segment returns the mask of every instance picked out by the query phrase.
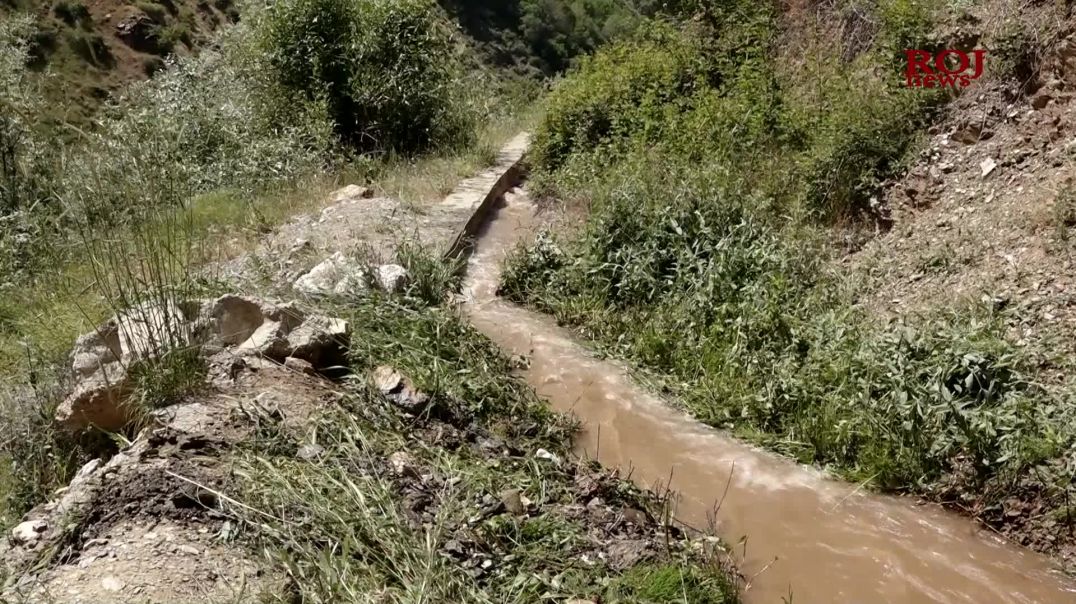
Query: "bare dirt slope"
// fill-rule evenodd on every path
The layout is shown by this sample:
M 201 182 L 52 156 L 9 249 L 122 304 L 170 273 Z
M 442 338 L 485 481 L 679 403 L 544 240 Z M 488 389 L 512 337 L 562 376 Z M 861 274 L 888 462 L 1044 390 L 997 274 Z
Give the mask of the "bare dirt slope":
M 887 203 L 894 226 L 843 260 L 853 275 L 862 280 L 862 303 L 881 316 L 892 317 L 928 310 L 982 302 L 1013 310 L 1012 336 L 1019 342 L 1041 352 L 1045 364 L 1076 353 L 1076 274 L 1073 270 L 1076 247 L 1076 202 L 1073 155 L 1076 143 L 1076 37 L 1066 37 L 1046 61 L 1029 97 L 1013 87 L 994 83 L 970 90 L 953 105 L 948 119 L 934 130 L 927 146 L 905 178 L 889 189 Z M 1044 367 L 1048 376 L 1059 377 L 1060 366 Z
M 6 4 L 0 1 L 0 18 L 11 12 L 25 12 L 34 16 L 36 33 L 32 36 L 32 67 L 51 76 L 44 81 L 43 93 L 52 107 L 46 119 L 60 123 L 71 122 L 80 125 L 94 114 L 104 100 L 130 83 L 145 79 L 162 66 L 165 57 L 190 55 L 207 43 L 216 29 L 239 18 L 232 0 L 16 0 Z

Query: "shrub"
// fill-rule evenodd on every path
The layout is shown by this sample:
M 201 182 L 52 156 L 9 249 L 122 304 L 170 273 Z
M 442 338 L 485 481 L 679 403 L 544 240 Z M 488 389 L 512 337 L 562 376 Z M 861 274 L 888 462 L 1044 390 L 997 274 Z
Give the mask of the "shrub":
M 1039 39 L 1039 35 L 1019 20 L 1008 20 L 1001 31 L 997 34 L 992 50 L 992 71 L 1006 77 L 1015 78 L 1020 85 L 1026 89 L 1033 89 L 1041 60 L 1040 51 L 1043 45 Z
M 188 25 L 184 23 L 176 22 L 160 28 L 157 37 L 159 47 L 166 52 L 170 52 L 178 43 L 183 43 L 189 46 L 192 44 L 191 31 Z
M 772 71 L 764 58 L 769 21 L 762 17 L 734 35 L 711 34 L 712 39 L 698 29 L 681 30 L 668 23 L 652 22 L 630 39 L 610 45 L 584 61 L 549 97 L 547 114 L 535 135 L 535 161 L 549 171 L 558 169 L 573 153 L 611 160 L 630 148 L 663 145 L 693 157 L 718 153 L 733 157 L 739 150 L 762 142 L 775 120 Z M 725 45 L 736 46 L 744 37 L 755 40 L 744 52 L 738 52 L 742 62 L 730 62 L 714 48 Z
M 85 158 L 62 175 L 61 197 L 73 218 L 90 221 L 115 221 L 137 213 L 140 208 L 180 205 L 190 195 L 225 187 L 249 191 L 324 167 L 332 137 L 319 106 L 294 102 L 284 110 L 276 100 L 280 94 L 274 83 L 264 76 L 264 67 L 246 44 L 246 31 L 241 25 L 226 33 L 220 51 L 205 51 L 196 56 L 168 60 L 152 80 L 133 86 L 122 103 L 106 108 L 99 127 L 71 151 Z
M 311 101 L 323 101 L 339 135 L 359 150 L 390 150 L 412 152 L 466 141 L 470 123 L 461 98 L 462 71 L 452 34 L 432 0 L 287 0 L 270 5 L 260 23 L 260 43 L 281 84 L 294 94 Z
M 159 3 L 146 1 L 140 1 L 135 3 L 135 6 L 144 13 L 157 24 L 162 25 L 166 22 L 168 13 L 167 9 Z
M 79 0 L 59 0 L 53 7 L 53 13 L 68 25 L 75 25 L 90 17 L 89 11 L 85 4 Z

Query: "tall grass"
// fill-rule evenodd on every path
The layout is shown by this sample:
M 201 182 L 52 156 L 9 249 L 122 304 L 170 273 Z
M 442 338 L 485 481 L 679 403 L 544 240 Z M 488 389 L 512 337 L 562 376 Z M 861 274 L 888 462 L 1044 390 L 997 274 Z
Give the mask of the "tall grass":
M 736 602 L 735 587 L 723 563 L 683 549 L 678 538 L 670 536 L 670 548 L 648 564 L 638 564 L 623 577 L 598 556 L 581 557 L 601 546 L 582 517 L 569 514 L 566 505 L 579 502 L 573 477 L 596 469 L 570 460 L 571 424 L 551 412 L 523 382 L 511 376 L 512 363 L 461 318 L 456 309 L 441 304 L 455 285 L 444 278 L 456 271 L 415 248 L 400 257 L 416 275 L 411 289 L 401 297 L 344 301 L 334 312 L 347 315 L 354 329 L 350 351 L 355 377 L 344 385 L 345 397 L 325 408 L 302 434 L 270 428 L 244 452 L 236 465 L 237 485 L 228 509 L 245 524 L 250 539 L 290 576 L 291 592 L 273 601 L 366 602 L 374 593 L 378 601 L 531 602 L 580 598 L 640 601 L 632 597 L 652 593 L 658 602 Z M 368 370 L 385 363 L 397 368 L 431 399 L 421 417 L 404 417 L 365 381 Z M 656 512 L 657 501 L 623 482 L 609 480 L 608 503 Z M 497 494 L 513 487 L 535 502 L 524 517 L 496 511 Z M 465 440 L 504 442 L 505 453 L 483 454 Z M 564 461 L 556 466 L 532 458 L 538 447 L 557 453 Z M 301 445 L 318 445 L 317 459 L 296 459 Z M 401 472 L 387 460 L 406 451 L 409 466 Z M 682 577 L 688 593 L 668 590 L 670 577 Z
M 188 345 L 185 301 L 218 288 L 206 265 L 249 248 L 268 229 L 297 213 L 318 209 L 328 202 L 331 189 L 358 180 L 388 194 L 403 193 L 423 203 L 441 195 L 416 175 L 421 173 L 433 182 L 455 180 L 458 174 L 475 170 L 506 136 L 504 124 L 516 123 L 512 111 L 499 107 L 492 73 L 480 70 L 460 74 L 451 85 L 471 84 L 465 95 L 442 99 L 444 105 L 411 107 L 417 121 L 423 108 L 491 118 L 491 125 L 478 130 L 473 121 L 454 122 L 461 140 L 481 137 L 486 149 L 466 154 L 431 131 L 415 128 L 406 134 L 429 154 L 422 157 L 388 139 L 364 156 L 338 136 L 339 128 L 315 81 L 310 92 L 289 88 L 266 46 L 271 13 L 251 4 L 241 23 L 220 32 L 214 44 L 195 56 L 168 60 L 151 79 L 128 88 L 104 108 L 94 128 L 69 128 L 62 137 L 31 125 L 48 110 L 34 95 L 36 75 L 26 68 L 29 20 L 5 20 L 0 26 L 0 166 L 0 199 L 12 201 L 0 211 L 0 378 L 14 390 L 33 384 L 39 395 L 14 399 L 0 418 L 0 459 L 5 469 L 0 490 L 13 494 L 0 513 L 8 523 L 63 484 L 75 467 L 96 450 L 50 428 L 50 420 L 67 384 L 68 352 L 76 336 L 88 332 L 110 316 L 124 312 L 136 319 L 150 350 L 135 351 L 136 407 L 146 408 L 168 403 L 200 383 L 204 366 Z M 391 15 L 378 13 L 382 29 L 362 31 L 372 48 L 407 53 L 420 48 L 395 48 Z M 397 64 L 367 48 L 365 74 L 381 85 L 399 76 Z M 416 37 L 426 25 L 442 40 L 453 39 L 446 22 L 425 3 L 411 3 L 426 12 L 409 26 Z M 455 47 L 443 56 L 431 51 L 417 57 L 433 74 L 455 73 L 461 60 Z M 441 81 L 410 81 L 415 95 L 435 96 Z M 379 98 L 394 107 L 397 126 L 413 97 Z M 369 11 L 386 7 L 361 4 Z
M 1054 509 L 1066 509 L 1071 484 L 1066 460 L 1076 441 L 1067 404 L 1073 391 L 1039 386 L 1031 357 L 1006 338 L 1005 319 L 989 308 L 971 307 L 884 324 L 855 305 L 855 295 L 832 268 L 828 228 L 852 221 L 883 222 L 877 198 L 886 180 L 899 173 L 939 97 L 901 89 L 894 48 L 926 34 L 934 13 L 900 2 L 882 2 L 871 16 L 879 28 L 850 52 L 842 38 L 821 36 L 826 24 L 804 26 L 747 3 L 730 3 L 721 9 L 742 16 L 699 31 L 699 20 L 679 28 L 663 22 L 642 37 L 601 50 L 555 89 L 536 138 L 537 187 L 588 207 L 588 222 L 570 237 L 547 234 L 512 258 L 502 284 L 507 295 L 554 313 L 615 353 L 657 373 L 700 420 L 726 428 L 785 453 L 883 488 L 918 493 L 977 510 L 996 510 L 1008 496 L 1044 497 Z M 1012 486 L 1033 473 L 1033 491 L 1015 493 Z M 797 61 L 792 68 L 781 67 L 779 59 Z

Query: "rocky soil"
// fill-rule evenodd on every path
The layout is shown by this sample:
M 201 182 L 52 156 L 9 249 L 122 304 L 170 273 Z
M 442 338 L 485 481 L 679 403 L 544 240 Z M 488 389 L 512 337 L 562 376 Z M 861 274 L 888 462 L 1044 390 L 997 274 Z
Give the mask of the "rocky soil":
M 465 401 L 442 378 L 424 392 L 400 368 L 376 362 L 420 329 L 423 310 L 406 310 L 411 275 L 402 265 L 375 265 L 343 248 L 373 227 L 361 210 L 394 205 L 349 187 L 338 194 L 338 203 L 316 216 L 303 217 L 268 237 L 258 251 L 232 266 L 248 268 L 284 246 L 306 256 L 289 255 L 269 274 L 273 292 L 291 293 L 303 302 L 284 302 L 237 294 L 140 306 L 120 314 L 78 339 L 72 357 L 73 390 L 58 412 L 57 425 L 73 432 L 95 427 L 116 431 L 116 447 L 83 467 L 71 484 L 31 511 L 0 543 L 0 578 L 7 578 L 0 600 L 20 602 L 226 602 L 287 601 L 306 592 L 301 579 L 280 564 L 276 551 L 295 554 L 295 541 L 285 548 L 276 520 L 295 527 L 312 517 L 302 507 L 324 490 L 298 495 L 293 507 L 276 505 L 271 516 L 244 502 L 275 478 L 258 476 L 250 467 L 286 467 L 304 482 L 337 470 L 388 488 L 395 513 L 407 520 L 402 530 L 428 535 L 433 522 L 446 537 L 435 544 L 439 561 L 460 570 L 477 589 L 501 589 L 515 580 L 597 598 L 622 571 L 688 560 L 725 582 L 729 572 L 728 558 L 717 539 L 693 539 L 664 519 L 664 497 L 640 491 L 618 476 L 571 456 L 568 424 L 531 402 Z M 199 384 L 167 402 L 138 398 L 146 379 L 167 375 L 176 350 L 196 352 Z M 450 199 L 449 207 L 431 213 L 432 238 L 454 248 L 448 224 L 474 210 L 467 198 Z M 351 438 L 358 430 L 368 444 L 361 451 L 330 445 L 325 434 Z M 355 326 L 356 307 L 373 314 L 399 308 L 392 330 L 377 316 Z M 448 368 L 462 361 L 424 343 L 429 363 Z M 505 368 L 493 377 L 506 398 L 522 395 Z M 447 373 L 465 385 L 476 369 Z M 296 536 L 316 535 L 327 526 L 313 525 Z M 506 538 L 510 525 L 529 538 Z M 337 287 L 354 275 L 361 287 Z M 477 344 L 454 340 L 452 345 L 467 349 Z M 312 270 L 292 268 L 299 261 Z M 478 368 L 491 373 L 488 360 Z
M 1004 313 L 1011 340 L 1027 351 L 1037 366 L 1037 377 L 1048 386 L 1061 384 L 1070 376 L 1076 354 L 1076 238 L 1076 189 L 1074 155 L 1076 148 L 1076 36 L 1063 32 L 1059 43 L 1043 58 L 1040 71 L 1021 86 L 991 82 L 968 90 L 951 105 L 946 120 L 931 130 L 930 140 L 905 177 L 891 186 L 882 205 L 889 213 L 891 228 L 861 245 L 853 242 L 841 268 L 856 282 L 861 304 L 885 320 L 916 316 L 921 313 L 979 305 Z M 1018 492 L 1002 510 L 965 509 L 1019 542 L 1069 561 L 1076 559 L 1072 540 L 1057 537 L 1059 522 L 1036 505 L 1036 486 L 1013 485 Z

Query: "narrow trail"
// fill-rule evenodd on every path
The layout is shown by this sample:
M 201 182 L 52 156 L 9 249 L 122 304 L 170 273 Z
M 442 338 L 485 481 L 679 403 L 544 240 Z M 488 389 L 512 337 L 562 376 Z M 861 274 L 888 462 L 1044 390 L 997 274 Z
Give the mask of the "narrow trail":
M 744 601 L 774 603 L 790 596 L 797 603 L 865 602 L 1011 604 L 1076 602 L 1076 582 L 1061 575 L 1045 557 L 1017 547 L 976 526 L 974 522 L 931 505 L 917 506 L 912 500 L 863 493 L 850 484 L 827 479 L 818 472 L 755 449 L 691 420 L 635 384 L 621 365 L 597 359 L 552 319 L 495 298 L 504 254 L 539 226 L 535 207 L 523 191 L 515 189 L 491 212 L 470 258 L 465 286 L 466 310 L 473 325 L 508 352 L 526 355 L 530 363 L 523 376 L 558 411 L 574 413 L 584 425 L 576 449 L 611 467 L 630 469 L 636 482 L 649 487 L 668 484 L 679 494 L 676 517 L 687 525 L 706 528 L 713 517 L 718 532 L 734 549 L 749 582 Z

